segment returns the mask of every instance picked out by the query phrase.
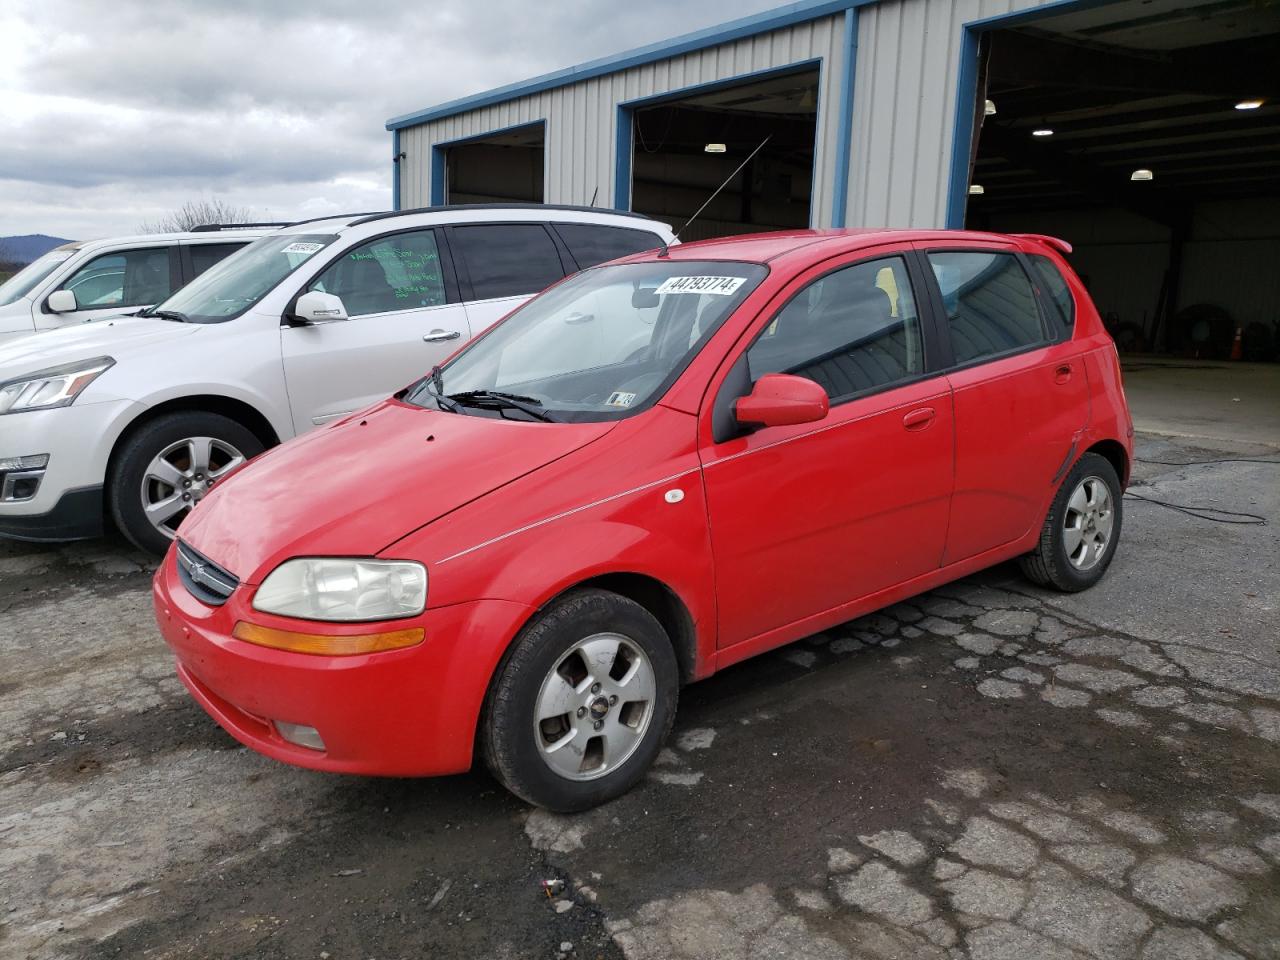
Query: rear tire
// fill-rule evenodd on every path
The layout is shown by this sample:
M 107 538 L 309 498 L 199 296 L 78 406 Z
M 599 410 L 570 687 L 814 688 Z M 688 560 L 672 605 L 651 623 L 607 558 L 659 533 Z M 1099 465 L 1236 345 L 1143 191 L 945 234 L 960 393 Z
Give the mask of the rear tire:
M 674 719 L 679 685 L 678 665 L 670 640 L 657 620 L 638 603 L 602 589 L 581 589 L 568 594 L 538 614 L 518 637 L 494 676 L 481 725 L 481 749 L 487 765 L 508 790 L 532 804 L 560 813 L 589 809 L 625 793 L 645 774 L 669 733 Z
M 1107 459 L 1092 452 L 1082 456 L 1063 481 L 1046 516 L 1037 548 L 1019 560 L 1025 575 L 1035 583 L 1065 592 L 1078 592 L 1090 587 L 1100 580 L 1113 559 L 1122 529 L 1122 490 L 1114 468 Z
M 184 411 L 165 414 L 141 426 L 125 440 L 113 460 L 108 477 L 108 505 L 117 527 L 140 549 L 160 556 L 168 549 L 183 518 L 208 489 L 236 467 L 264 450 L 264 444 L 254 433 L 240 423 L 222 415 L 200 411 Z

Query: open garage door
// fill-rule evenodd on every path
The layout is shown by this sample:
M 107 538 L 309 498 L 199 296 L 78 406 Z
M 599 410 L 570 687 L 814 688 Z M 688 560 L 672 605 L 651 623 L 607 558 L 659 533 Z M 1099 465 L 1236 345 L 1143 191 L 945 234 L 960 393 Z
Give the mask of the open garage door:
M 1280 136 L 1280 5 L 1245 0 L 1133 0 L 1054 16 L 982 35 L 977 103 L 981 126 L 973 149 L 966 223 L 971 228 L 1060 235 L 1074 244 L 1073 260 L 1122 349 L 1204 358 L 1227 358 L 1240 338 L 1245 359 L 1276 359 L 1280 342 Z
M 767 230 L 809 227 L 819 73 L 814 69 L 719 88 L 714 91 L 636 109 L 632 115 L 631 210 L 671 222 L 678 229 L 767 136 L 769 142 L 725 188 L 681 237 L 688 240 Z
M 445 164 L 445 203 L 527 202 L 541 203 L 544 199 L 545 125 L 539 122 L 444 148 Z

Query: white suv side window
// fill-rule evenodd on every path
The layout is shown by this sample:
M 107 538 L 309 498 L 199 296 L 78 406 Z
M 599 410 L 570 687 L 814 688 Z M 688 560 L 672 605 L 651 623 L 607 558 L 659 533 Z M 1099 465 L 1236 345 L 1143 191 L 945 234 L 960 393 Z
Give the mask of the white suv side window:
M 341 299 L 349 315 L 356 316 L 439 306 L 446 302 L 442 269 L 434 232 L 430 229 L 397 234 L 376 239 L 351 249 L 331 265 L 307 289 L 336 295 Z
M 61 289 L 66 289 L 75 293 L 78 309 L 95 309 L 153 305 L 162 301 L 172 292 L 169 249 L 164 247 L 118 251 L 95 257 L 81 267 L 61 285 Z

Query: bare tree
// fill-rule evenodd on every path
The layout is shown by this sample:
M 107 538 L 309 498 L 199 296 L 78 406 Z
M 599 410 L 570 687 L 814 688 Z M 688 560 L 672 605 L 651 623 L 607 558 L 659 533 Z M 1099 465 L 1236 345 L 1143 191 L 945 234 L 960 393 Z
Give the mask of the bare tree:
M 251 223 L 259 219 L 250 208 L 237 206 L 218 198 L 187 201 L 179 208 L 154 220 L 145 221 L 139 224 L 139 231 L 143 233 L 164 233 L 188 231 L 201 224 L 228 224 Z

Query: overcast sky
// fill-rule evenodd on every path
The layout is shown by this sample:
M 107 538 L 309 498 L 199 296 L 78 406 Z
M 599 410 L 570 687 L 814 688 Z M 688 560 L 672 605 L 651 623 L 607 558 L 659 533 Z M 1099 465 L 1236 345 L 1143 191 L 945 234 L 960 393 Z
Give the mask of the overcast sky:
M 508 0 L 447 0 L 410 4 L 385 0 L 309 0 L 305 2 L 101 0 L 3 0 L 0 14 L 0 235 L 42 233 L 76 239 L 126 233 L 191 199 L 214 196 L 251 209 L 267 220 L 390 208 L 390 134 L 383 129 L 387 118 L 777 6 L 779 0 L 648 0 L 644 3 L 568 0 L 538 4 Z

